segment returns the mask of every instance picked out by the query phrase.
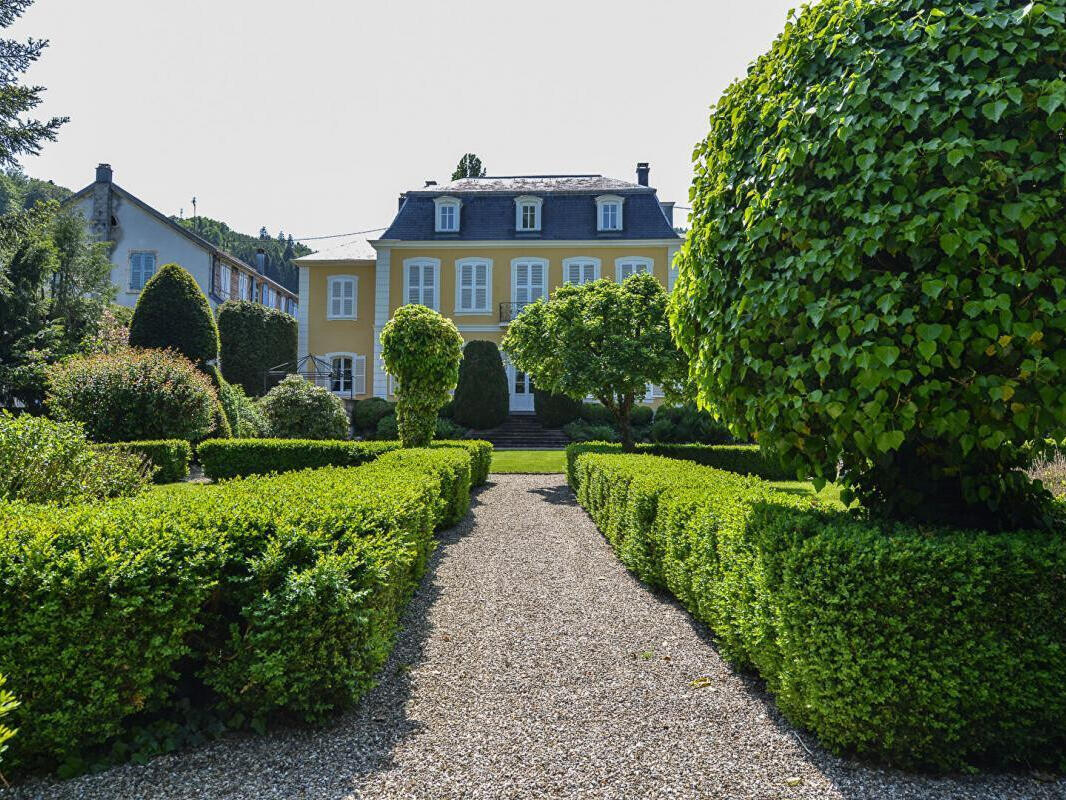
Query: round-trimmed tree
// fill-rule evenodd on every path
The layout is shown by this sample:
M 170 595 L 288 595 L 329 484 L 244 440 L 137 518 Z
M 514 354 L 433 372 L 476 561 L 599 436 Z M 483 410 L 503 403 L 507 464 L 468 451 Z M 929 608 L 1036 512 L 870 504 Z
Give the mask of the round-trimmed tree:
M 1046 495 L 1026 477 L 1027 442 L 1066 436 L 1066 212 L 1063 189 L 1066 160 L 1066 22 L 1058 6 L 1004 2 L 959 3 L 924 0 L 876 3 L 830 0 L 804 7 L 745 77 L 728 88 L 712 112 L 710 134 L 696 149 L 692 226 L 679 258 L 680 274 L 672 300 L 672 321 L 703 403 L 720 413 L 738 436 L 756 435 L 804 475 L 841 478 L 868 508 L 887 516 L 1006 526 L 1041 522 Z
M 459 368 L 457 385 L 455 390 L 452 417 L 458 424 L 478 430 L 487 430 L 501 425 L 508 418 L 510 401 L 507 376 L 497 344 L 491 341 L 475 340 L 467 343 L 463 349 L 463 358 Z
M 130 325 L 129 342 L 132 347 L 175 350 L 200 366 L 219 357 L 219 332 L 207 298 L 191 274 L 177 263 L 171 263 L 162 266 L 146 283 L 138 299 Z
M 438 411 L 449 399 L 449 391 L 456 387 L 463 344 L 461 336 L 453 323 L 436 312 L 422 305 L 404 305 L 398 309 L 381 332 L 382 357 L 386 371 L 398 380 L 396 414 L 399 436 L 403 447 L 425 447 L 433 439 Z

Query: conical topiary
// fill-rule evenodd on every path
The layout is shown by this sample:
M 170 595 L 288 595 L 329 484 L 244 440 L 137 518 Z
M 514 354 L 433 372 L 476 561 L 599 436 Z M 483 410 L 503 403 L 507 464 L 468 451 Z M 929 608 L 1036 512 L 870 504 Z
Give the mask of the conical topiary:
M 207 299 L 191 274 L 177 263 L 163 265 L 144 286 L 135 308 L 130 327 L 129 342 L 132 347 L 176 350 L 200 366 L 219 357 L 219 336 L 216 322 Z
M 474 340 L 465 345 L 459 371 L 459 377 L 454 396 L 453 417 L 456 423 L 478 430 L 494 429 L 505 421 L 509 413 L 509 390 L 507 377 L 497 345 L 490 341 Z

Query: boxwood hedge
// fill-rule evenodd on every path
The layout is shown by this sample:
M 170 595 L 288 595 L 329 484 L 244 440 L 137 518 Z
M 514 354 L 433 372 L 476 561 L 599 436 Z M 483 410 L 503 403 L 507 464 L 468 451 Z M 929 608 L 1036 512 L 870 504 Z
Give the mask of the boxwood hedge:
M 689 463 L 643 455 L 627 456 L 585 452 L 577 457 L 572 470 L 578 498 L 629 569 L 648 583 L 667 589 L 716 633 L 723 654 L 740 667 L 758 670 L 786 717 L 812 731 L 832 751 L 863 755 L 903 766 L 953 769 L 978 765 L 1060 765 L 1066 742 L 1066 595 L 1066 537 L 1031 531 L 988 533 L 874 522 L 853 513 L 825 511 L 808 500 L 776 492 L 764 481 Z
M 94 445 L 98 449 L 106 450 L 110 449 L 133 453 L 141 456 L 158 468 L 153 478 L 156 483 L 170 483 L 184 480 L 189 475 L 189 464 L 192 458 L 192 448 L 188 441 L 177 439 L 167 439 L 165 440 L 146 440 Z
M 207 704 L 231 726 L 263 724 L 277 713 L 314 723 L 355 701 L 371 684 L 391 645 L 401 610 L 425 568 L 436 528 L 454 523 L 467 507 L 471 474 L 469 454 L 455 447 L 387 454 L 365 466 L 302 471 L 201 486 L 168 487 L 138 497 L 61 509 L 15 504 L 4 505 L 0 519 L 0 662 L 23 703 L 11 716 L 20 731 L 4 761 L 16 769 L 49 768 L 88 757 L 146 720 L 194 703 Z

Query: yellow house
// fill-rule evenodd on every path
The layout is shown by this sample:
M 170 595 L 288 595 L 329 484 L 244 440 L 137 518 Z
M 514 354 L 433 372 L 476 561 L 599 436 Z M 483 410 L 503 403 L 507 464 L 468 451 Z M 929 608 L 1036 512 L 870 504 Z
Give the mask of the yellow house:
M 422 303 L 452 319 L 465 339 L 501 340 L 509 323 L 524 305 L 546 296 L 564 282 L 582 283 L 602 278 L 621 280 L 635 272 L 650 272 L 670 290 L 676 277 L 671 263 L 681 241 L 672 226 L 672 203 L 660 203 L 648 182 L 648 164 L 639 163 L 636 184 L 596 175 L 481 177 L 461 179 L 440 186 L 432 182 L 402 195 L 396 217 L 379 239 L 355 241 L 300 258 L 299 353 L 302 362 L 313 356 L 324 366 L 322 380 L 343 398 L 393 397 L 393 385 L 380 360 L 379 333 L 397 307 L 407 303 Z M 505 361 L 511 390 L 511 412 L 533 412 L 532 386 L 526 376 Z M 654 389 L 645 400 L 654 402 Z

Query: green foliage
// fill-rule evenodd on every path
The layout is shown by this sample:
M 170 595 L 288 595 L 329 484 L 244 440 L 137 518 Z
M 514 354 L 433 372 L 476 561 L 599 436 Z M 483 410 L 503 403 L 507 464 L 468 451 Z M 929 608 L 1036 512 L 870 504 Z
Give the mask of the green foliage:
M 477 430 L 487 430 L 500 426 L 508 417 L 510 400 L 507 376 L 497 345 L 491 341 L 475 340 L 467 343 L 463 349 L 463 357 L 459 367 L 458 380 L 453 399 L 452 418 L 460 425 Z
M 11 692 L 4 688 L 6 684 L 6 677 L 0 673 L 0 765 L 2 765 L 2 758 L 3 754 L 8 748 L 7 742 L 12 739 L 17 732 L 17 729 L 13 729 L 4 724 L 2 720 L 13 711 L 17 708 L 19 704 L 15 696 Z
M 534 388 L 534 407 L 537 418 L 543 427 L 550 428 L 559 428 L 578 419 L 581 414 L 582 402 L 571 398 L 565 395 L 555 394 Z
M 434 440 L 443 440 L 460 439 L 466 434 L 467 430 L 464 426 L 458 425 L 449 419 L 438 416 L 435 423 Z
M 342 400 L 323 387 L 318 386 L 296 375 L 289 375 L 267 393 L 261 402 L 271 435 L 281 438 L 308 439 L 346 439 L 349 432 L 348 416 Z
M 256 265 L 256 251 L 263 248 L 266 259 L 265 270 L 267 276 L 294 292 L 298 292 L 298 269 L 293 260 L 313 252 L 311 248 L 280 232 L 277 237 L 271 237 L 263 227 L 257 237 L 236 232 L 223 222 L 202 216 L 196 216 L 191 218 L 170 218 L 175 222 L 192 231 L 221 249 L 232 254 L 250 265 Z
M 391 454 L 357 468 L 329 468 L 146 493 L 138 498 L 57 510 L 11 504 L 0 517 L 0 620 L 0 663 L 19 690 L 23 704 L 13 715 L 22 728 L 11 749 L 16 766 L 25 770 L 75 762 L 125 735 L 138 718 L 178 713 L 190 703 L 210 701 L 229 726 L 262 726 L 276 714 L 316 723 L 335 710 L 350 707 L 371 686 L 392 645 L 401 612 L 426 567 L 435 529 L 452 523 L 468 504 L 472 460 L 462 448 L 442 448 Z
M 284 364 L 292 368 L 297 359 L 297 320 L 290 315 L 251 301 L 227 301 L 218 308 L 218 325 L 222 374 L 228 382 L 240 385 L 246 394 L 258 397 L 266 392 L 264 377 L 267 371 Z
M 692 404 L 677 406 L 660 406 L 656 411 L 650 431 L 650 437 L 653 441 L 665 443 L 686 443 L 725 444 L 731 442 L 732 438 L 727 428 L 715 420 L 708 412 L 700 410 Z
M 178 264 L 172 263 L 162 266 L 146 283 L 139 296 L 130 325 L 130 343 L 131 347 L 176 350 L 200 367 L 219 358 L 219 332 L 207 298 L 190 273 Z
M 189 475 L 189 464 L 192 458 L 192 448 L 188 441 L 180 439 L 144 441 L 133 441 L 94 445 L 97 451 L 116 451 L 134 454 L 144 459 L 155 469 L 154 482 L 161 484 L 183 481 Z
M 258 438 L 270 435 L 270 427 L 261 407 L 257 402 L 247 396 L 241 386 L 221 380 L 218 387 L 219 400 L 233 436 L 240 438 Z
M 398 448 L 398 442 L 367 442 L 285 439 L 232 439 L 228 440 L 208 440 L 197 446 L 197 455 L 206 476 L 215 480 L 330 466 L 351 467 L 370 462 L 383 453 Z
M 1066 736 L 1066 622 L 1058 611 L 1065 599 L 1066 538 L 1035 532 L 992 534 L 872 522 L 850 513 L 819 510 L 813 502 L 774 491 L 763 481 L 667 459 L 587 453 L 576 459 L 577 496 L 628 568 L 654 586 L 667 589 L 715 632 L 721 652 L 738 666 L 758 670 L 786 717 L 815 733 L 823 744 L 837 753 L 855 753 L 904 766 L 955 769 L 976 765 L 1059 765 Z
M 50 181 L 40 180 L 26 175 L 18 165 L 14 165 L 0 171 L 0 215 L 15 215 L 23 211 L 31 211 L 39 204 L 47 204 L 51 201 L 61 203 L 71 196 L 71 191 Z
M 114 442 L 181 438 L 192 442 L 204 438 L 212 428 L 218 401 L 209 378 L 184 357 L 168 351 L 128 349 L 120 352 L 73 358 L 49 368 L 47 404 L 51 414 L 59 420 L 82 422 L 90 439 L 100 442 Z
M 782 452 L 792 466 L 823 479 L 839 476 L 867 506 L 885 515 L 1009 526 L 1037 521 L 1050 502 L 1026 478 L 1024 442 L 1066 435 L 1066 202 L 1062 181 L 1066 119 L 1066 18 L 1059 4 L 927 2 L 863 3 L 833 0 L 804 7 L 762 58 L 725 92 L 712 113 L 710 135 L 696 148 L 691 231 L 679 256 L 680 274 L 673 295 L 672 320 L 702 400 L 719 412 L 739 437 L 751 434 Z
M 395 414 L 395 405 L 380 397 L 371 397 L 366 399 L 354 401 L 352 411 L 352 424 L 356 432 L 366 438 L 375 438 L 378 424 L 382 418 Z M 396 435 L 385 438 L 396 438 Z
M 0 500 L 19 500 L 24 502 L 66 504 L 135 494 L 143 489 L 151 479 L 151 470 L 144 467 L 141 457 L 123 453 L 98 452 L 87 440 L 79 424 L 59 423 L 44 418 L 28 415 L 12 416 L 8 411 L 0 411 Z
M 392 413 L 381 418 L 378 422 L 375 431 L 375 438 L 382 440 L 391 440 L 399 438 L 398 424 L 396 414 Z
M 531 376 L 536 387 L 575 398 L 594 396 L 611 412 L 627 450 L 634 445 L 630 419 L 631 411 L 638 399 L 645 396 L 647 384 L 674 384 L 680 380 L 685 361 L 673 342 L 666 316 L 667 295 L 662 285 L 649 274 L 635 274 L 619 284 L 605 279 L 582 285 L 567 284 L 556 289 L 550 300 L 529 304 L 510 325 L 502 346 L 516 366 Z
M 619 430 L 613 425 L 609 424 L 596 424 L 581 420 L 576 420 L 563 426 L 562 431 L 574 442 L 610 441 L 614 442 L 619 440 Z
M 398 380 L 396 412 L 399 436 L 405 447 L 424 447 L 432 439 L 439 410 L 449 399 L 449 392 L 456 387 L 463 344 L 461 336 L 453 323 L 436 312 L 422 305 L 404 305 L 399 308 L 381 332 L 382 357 L 386 371 Z
M 451 176 L 451 180 L 455 181 L 463 178 L 474 177 L 485 177 L 486 171 L 479 157 L 472 153 L 466 153 L 461 158 Z

